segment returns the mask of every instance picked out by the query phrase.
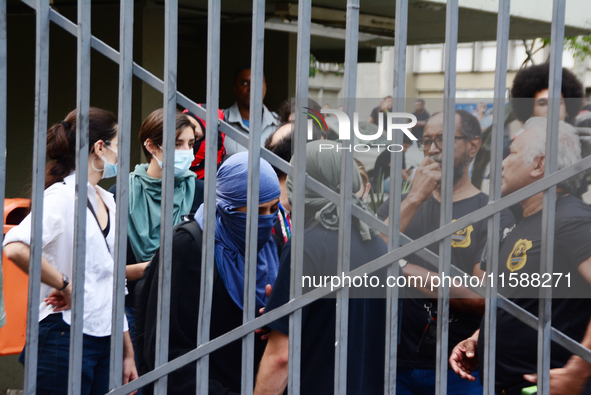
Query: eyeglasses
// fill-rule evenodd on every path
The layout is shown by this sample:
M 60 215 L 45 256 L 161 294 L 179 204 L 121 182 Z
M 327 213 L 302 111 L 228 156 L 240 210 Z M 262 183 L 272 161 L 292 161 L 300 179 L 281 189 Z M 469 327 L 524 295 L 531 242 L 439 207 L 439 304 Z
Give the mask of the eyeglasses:
M 442 147 L 443 139 L 443 135 L 439 135 L 434 139 L 421 139 L 417 141 L 418 148 L 423 151 L 428 151 L 433 143 L 435 143 L 435 147 L 440 150 Z M 468 137 L 464 136 L 454 136 L 456 140 L 459 139 L 469 139 Z

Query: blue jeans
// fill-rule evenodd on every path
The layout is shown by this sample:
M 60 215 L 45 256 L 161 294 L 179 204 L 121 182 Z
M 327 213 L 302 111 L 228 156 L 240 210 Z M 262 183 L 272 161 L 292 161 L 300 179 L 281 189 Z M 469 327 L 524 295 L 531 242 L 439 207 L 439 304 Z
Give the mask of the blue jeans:
M 397 395 L 430 395 L 435 394 L 436 370 L 427 369 L 423 370 L 419 369 L 397 369 L 397 376 L 396 391 Z M 447 393 L 450 395 L 482 395 L 483 391 L 482 385 L 479 379 L 479 370 L 472 371 L 472 375 L 476 378 L 476 382 L 471 382 L 463 379 L 456 374 L 452 370 L 448 368 L 447 387 Z
M 125 313 L 128 323 L 130 337 L 133 345 L 135 356 L 135 361 L 137 367 L 137 355 L 135 337 L 135 309 L 132 307 L 125 307 Z M 143 395 L 143 392 L 141 387 L 140 389 L 138 389 L 137 395 Z
M 69 356 L 70 326 L 63 321 L 61 314 L 52 314 L 39 323 L 39 334 L 37 380 L 37 395 L 67 395 Z M 110 336 L 102 337 L 96 337 L 84 334 L 83 339 L 82 376 L 81 394 L 86 395 L 105 395 L 109 390 L 110 346 Z M 25 356 L 24 348 L 18 360 L 24 364 Z

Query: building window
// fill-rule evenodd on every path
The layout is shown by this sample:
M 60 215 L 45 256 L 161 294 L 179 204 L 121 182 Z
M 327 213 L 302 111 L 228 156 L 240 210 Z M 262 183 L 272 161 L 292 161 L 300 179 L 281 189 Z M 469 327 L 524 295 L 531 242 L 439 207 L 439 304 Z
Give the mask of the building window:
M 419 62 L 417 70 L 419 72 L 442 72 L 443 70 L 442 66 L 443 62 L 443 45 L 424 45 L 419 47 Z
M 456 72 L 469 72 L 473 71 L 473 60 L 474 48 L 472 43 L 467 44 L 458 44 L 457 53 L 457 57 Z

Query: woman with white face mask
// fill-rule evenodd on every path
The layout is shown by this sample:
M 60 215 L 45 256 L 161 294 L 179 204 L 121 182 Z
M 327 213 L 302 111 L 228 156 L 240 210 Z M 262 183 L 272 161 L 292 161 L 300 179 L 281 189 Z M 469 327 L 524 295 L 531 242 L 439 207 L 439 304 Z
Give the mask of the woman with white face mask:
M 76 109 L 62 121 L 49 128 L 47 135 L 47 155 L 46 178 L 43 202 L 43 226 L 40 300 L 36 302 L 39 306 L 39 335 L 37 381 L 37 393 L 67 394 L 72 292 L 72 274 L 76 185 L 75 163 L 76 159 Z M 84 290 L 84 311 L 81 394 L 108 393 L 109 387 L 110 347 L 112 311 L 113 279 L 115 234 L 115 203 L 112 195 L 96 184 L 103 178 L 115 177 L 116 172 L 118 137 L 117 118 L 111 112 L 91 107 L 89 111 L 89 143 L 86 239 L 86 256 Z M 28 273 L 30 253 L 31 214 L 18 226 L 7 233 L 4 240 L 5 255 L 24 271 Z M 123 376 L 124 382 L 137 378 L 132 343 L 125 323 Z M 24 363 L 24 349 L 20 359 Z

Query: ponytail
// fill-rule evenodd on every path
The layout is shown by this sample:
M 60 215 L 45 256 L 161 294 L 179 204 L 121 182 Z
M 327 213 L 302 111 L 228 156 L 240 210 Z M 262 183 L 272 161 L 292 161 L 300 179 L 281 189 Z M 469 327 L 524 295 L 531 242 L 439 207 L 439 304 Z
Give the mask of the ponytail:
M 47 159 L 45 185 L 45 189 L 57 182 L 61 181 L 75 170 L 76 150 L 76 110 L 72 110 L 63 121 L 54 125 L 48 130 L 46 151 Z M 97 108 L 91 107 L 89 113 L 89 154 L 94 149 L 94 145 L 99 139 L 107 143 L 117 135 L 117 120 L 113 113 Z

